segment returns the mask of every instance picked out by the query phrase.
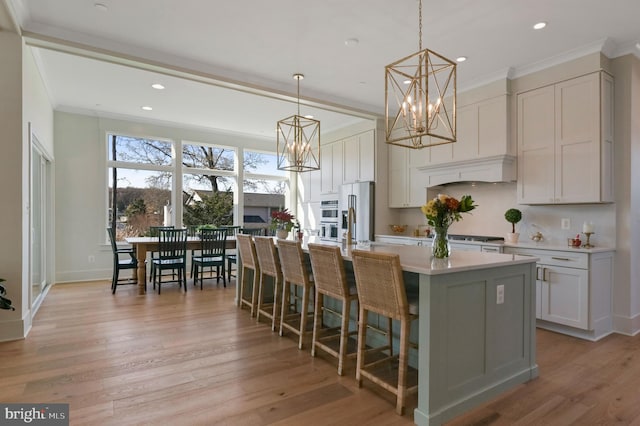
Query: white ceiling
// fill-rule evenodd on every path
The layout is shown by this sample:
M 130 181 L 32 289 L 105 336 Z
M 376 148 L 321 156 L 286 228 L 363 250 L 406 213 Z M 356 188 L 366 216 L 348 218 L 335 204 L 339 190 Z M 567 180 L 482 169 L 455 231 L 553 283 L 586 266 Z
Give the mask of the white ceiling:
M 274 137 L 276 121 L 295 113 L 295 81 L 290 76 L 299 71 L 307 77 L 301 82 L 302 114 L 313 114 L 325 132 L 384 112 L 384 66 L 418 50 L 417 0 L 244 0 L 222 1 L 190 0 L 2 0 L 13 15 L 31 44 L 39 47 L 36 54 L 55 108 L 86 111 L 100 115 L 119 115 Z M 467 55 L 468 60 L 458 65 L 458 91 L 508 77 L 513 77 L 598 50 L 613 58 L 630 52 L 640 56 L 640 24 L 640 0 L 460 0 L 438 1 L 424 0 L 423 45 L 450 58 Z M 75 43 L 92 47 L 92 54 L 80 56 L 48 49 L 55 40 L 62 40 L 66 51 L 74 51 Z M 531 28 L 538 21 L 547 21 L 547 28 L 536 31 Z M 149 86 L 159 81 L 168 88 L 158 92 Z M 142 105 L 153 105 L 153 112 L 141 111 Z M 358 44 L 345 45 L 347 39 L 358 39 Z M 345 107 L 357 113 L 345 115 Z M 185 80 L 183 71 L 188 71 L 191 77 Z M 94 3 L 102 3 L 107 9 L 96 7 Z

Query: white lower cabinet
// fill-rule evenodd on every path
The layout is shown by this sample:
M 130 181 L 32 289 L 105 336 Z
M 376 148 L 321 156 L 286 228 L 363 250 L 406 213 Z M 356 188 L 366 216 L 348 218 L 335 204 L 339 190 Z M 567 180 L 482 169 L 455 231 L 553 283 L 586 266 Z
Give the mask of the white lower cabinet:
M 539 319 L 582 329 L 589 329 L 589 289 L 588 270 L 542 264 L 538 264 L 537 269 L 537 285 L 540 290 L 540 306 Z
M 538 257 L 536 276 L 536 315 L 539 327 L 591 340 L 597 340 L 612 332 L 613 325 L 612 318 L 613 251 L 599 252 L 584 252 L 505 247 L 505 253 Z

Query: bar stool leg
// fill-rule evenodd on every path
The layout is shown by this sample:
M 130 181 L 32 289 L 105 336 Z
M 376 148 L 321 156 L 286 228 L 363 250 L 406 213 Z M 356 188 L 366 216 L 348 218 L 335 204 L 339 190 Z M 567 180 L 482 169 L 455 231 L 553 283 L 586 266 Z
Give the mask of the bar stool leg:
M 347 345 L 349 334 L 349 330 L 350 314 L 351 302 L 346 299 L 342 301 L 343 305 L 342 313 L 341 330 L 338 363 L 338 375 L 342 376 L 343 372 L 345 356 L 347 349 Z
M 308 311 L 309 297 L 310 289 L 305 286 L 303 289 L 302 305 L 301 310 L 300 317 L 301 315 L 300 322 L 299 345 L 298 344 L 299 349 L 303 349 L 303 343 L 305 335 L 307 322 Z
M 360 389 L 363 383 L 361 372 L 362 367 L 364 364 L 364 356 L 366 344 L 366 334 L 367 316 L 367 312 L 362 306 L 359 309 L 358 340 L 357 358 L 356 373 L 356 380 Z
M 315 299 L 314 314 L 314 320 L 312 341 L 311 356 L 315 357 L 315 346 L 316 340 L 318 336 L 318 330 L 322 327 L 323 315 L 323 309 L 324 295 L 316 291 Z

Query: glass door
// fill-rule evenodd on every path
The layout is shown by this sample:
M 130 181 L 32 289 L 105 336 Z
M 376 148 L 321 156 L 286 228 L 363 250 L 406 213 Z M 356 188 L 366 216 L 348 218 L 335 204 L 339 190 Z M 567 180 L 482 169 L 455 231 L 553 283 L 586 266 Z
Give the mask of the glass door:
M 49 222 L 51 214 L 50 183 L 51 163 L 42 150 L 36 137 L 32 133 L 31 156 L 31 206 L 30 210 L 31 232 L 31 260 L 30 265 L 31 287 L 31 304 L 34 314 L 40 304 L 46 287 L 50 284 L 48 267 L 50 263 L 47 249 Z

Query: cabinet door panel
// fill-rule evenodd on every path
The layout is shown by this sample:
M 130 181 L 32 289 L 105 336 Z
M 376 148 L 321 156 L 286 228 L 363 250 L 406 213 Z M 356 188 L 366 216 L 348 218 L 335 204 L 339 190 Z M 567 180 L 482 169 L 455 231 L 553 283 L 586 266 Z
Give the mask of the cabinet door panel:
M 517 186 L 519 203 L 552 203 L 554 200 L 554 180 L 555 170 L 553 158 L 553 151 L 552 147 L 540 147 L 535 149 L 521 150 L 518 160 L 518 179 Z
M 541 319 L 582 329 L 588 329 L 588 270 L 541 265 L 542 269 L 541 298 Z
M 518 178 L 518 203 L 550 203 L 554 201 L 555 166 L 554 155 L 555 139 L 554 86 L 534 90 L 518 95 Z
M 409 180 L 408 185 L 409 189 L 408 194 L 409 198 L 407 203 L 409 207 L 418 207 L 426 204 L 427 194 L 427 181 L 424 174 L 415 168 L 409 168 Z
M 372 130 L 359 135 L 359 181 L 375 181 L 375 138 L 374 131 Z M 349 163 L 344 166 L 349 168 Z
M 347 139 L 343 142 L 344 146 L 344 160 L 343 164 L 344 168 L 344 174 L 343 179 L 345 183 L 353 183 L 358 181 L 359 177 L 359 165 L 360 161 L 359 159 L 360 155 L 357 137 L 352 137 Z
M 556 84 L 556 198 L 561 202 L 582 202 L 597 201 L 601 198 L 599 192 L 600 169 L 600 118 L 599 100 L 600 96 L 599 74 L 593 74 Z
M 321 148 L 321 156 L 320 179 L 320 192 L 323 194 L 327 194 L 333 192 L 333 149 L 331 145 L 326 145 Z
M 343 183 L 343 160 L 344 156 L 343 151 L 343 142 L 342 141 L 331 144 L 333 145 L 332 158 L 333 164 L 332 193 L 339 193 L 340 187 Z
M 389 201 L 389 207 L 406 207 L 406 202 L 407 172 L 405 169 L 393 169 L 389 171 L 388 193 Z

